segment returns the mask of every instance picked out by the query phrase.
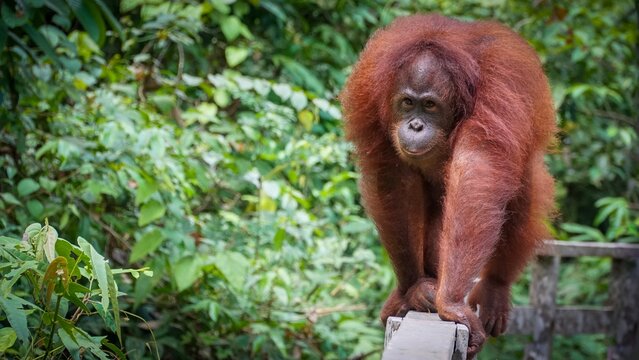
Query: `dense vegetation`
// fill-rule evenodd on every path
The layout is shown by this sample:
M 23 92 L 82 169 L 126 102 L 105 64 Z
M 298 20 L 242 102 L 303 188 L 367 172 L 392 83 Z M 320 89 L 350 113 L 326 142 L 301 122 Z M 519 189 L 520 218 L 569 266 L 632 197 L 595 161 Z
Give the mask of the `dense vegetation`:
M 397 16 L 423 11 L 436 11 L 463 19 L 494 18 L 518 30 L 538 50 L 552 83 L 561 133 L 557 149 L 547 161 L 557 179 L 560 216 L 552 226 L 556 238 L 590 241 L 639 242 L 639 84 L 638 13 L 630 1 L 577 1 L 565 5 L 548 1 L 383 1 L 175 0 L 7 0 L 0 4 L 0 315 L 0 357 L 19 358 L 224 358 L 358 358 L 379 356 L 384 336 L 376 314 L 394 282 L 390 266 L 358 201 L 357 176 L 341 126 L 341 112 L 336 97 L 368 35 Z M 585 258 L 564 266 L 560 294 L 561 303 L 602 304 L 606 299 L 608 261 Z M 608 339 L 599 335 L 557 339 L 554 352 L 561 359 L 603 358 Z M 526 338 L 506 337 L 491 341 L 479 358 L 520 358 Z M 525 275 L 515 293 L 515 303 L 527 302 Z

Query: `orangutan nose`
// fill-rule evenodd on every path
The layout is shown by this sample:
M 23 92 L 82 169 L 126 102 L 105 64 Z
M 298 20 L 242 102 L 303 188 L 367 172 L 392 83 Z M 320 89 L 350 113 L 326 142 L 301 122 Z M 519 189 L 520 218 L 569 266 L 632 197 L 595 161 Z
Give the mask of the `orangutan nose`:
M 415 132 L 419 132 L 423 130 L 424 129 L 424 125 L 422 121 L 417 119 L 413 119 L 409 124 L 409 129 L 415 131 Z

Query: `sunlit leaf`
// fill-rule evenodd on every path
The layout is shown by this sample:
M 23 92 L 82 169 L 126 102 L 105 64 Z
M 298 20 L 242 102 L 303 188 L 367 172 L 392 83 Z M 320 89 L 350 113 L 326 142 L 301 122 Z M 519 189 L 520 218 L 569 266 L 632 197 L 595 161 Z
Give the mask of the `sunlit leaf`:
M 298 113 L 298 119 L 303 126 L 306 131 L 310 131 L 312 128 L 314 121 L 314 116 L 312 112 L 308 110 L 303 110 Z
M 49 262 L 53 261 L 56 257 L 56 243 L 58 239 L 58 234 L 56 230 L 52 227 L 48 225 L 48 221 L 47 219 L 45 227 L 41 230 L 45 232 L 44 233 L 43 247 L 44 251 L 46 257 Z
M 226 278 L 230 286 L 236 289 L 240 289 L 245 283 L 249 267 L 249 262 L 243 254 L 236 252 L 224 252 L 216 255 L 214 263 L 217 268 Z
M 178 291 L 182 291 L 192 286 L 195 281 L 200 277 L 201 273 L 201 263 L 198 257 L 192 256 L 186 256 L 177 261 L 177 262 L 173 267 L 173 277 L 178 289 Z
M 231 42 L 241 35 L 248 39 L 252 39 L 252 35 L 248 29 L 241 21 L 238 17 L 234 16 L 226 16 L 222 18 L 220 23 L 220 27 L 226 39 Z
M 225 50 L 225 55 L 227 63 L 230 67 L 234 67 L 238 65 L 244 61 L 248 56 L 250 52 L 248 48 L 229 46 Z
M 104 42 L 105 38 L 106 28 L 99 8 L 94 2 L 87 0 L 66 0 L 78 20 L 86 31 L 92 37 L 94 41 L 100 45 Z
M 135 201 L 135 205 L 138 206 L 141 204 L 146 202 L 159 188 L 156 182 L 152 179 L 145 179 L 138 182 L 138 187 L 136 193 Z
M 8 349 L 12 347 L 15 342 L 17 338 L 17 334 L 16 334 L 15 330 L 9 327 L 3 327 L 5 328 L 0 328 L 0 353 L 4 353 Z
M 272 89 L 274 93 L 278 96 L 284 101 L 288 100 L 292 93 L 292 90 L 289 84 L 277 84 L 272 86 Z
M 294 92 L 290 98 L 291 106 L 292 104 L 294 108 L 299 111 L 303 109 L 307 106 L 308 102 L 308 100 L 304 93 L 300 92 Z

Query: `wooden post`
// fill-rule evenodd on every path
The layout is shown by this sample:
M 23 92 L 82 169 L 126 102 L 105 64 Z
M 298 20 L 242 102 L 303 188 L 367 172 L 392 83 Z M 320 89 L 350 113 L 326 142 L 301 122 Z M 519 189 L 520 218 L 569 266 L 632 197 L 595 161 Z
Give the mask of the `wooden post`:
M 558 256 L 546 257 L 538 257 L 533 264 L 533 277 L 530 291 L 531 303 L 535 313 L 533 332 L 533 342 L 526 347 L 525 359 L 530 360 L 543 360 L 551 358 L 552 343 L 554 327 L 554 322 L 556 306 L 555 302 L 560 260 Z
M 608 348 L 608 360 L 617 360 L 637 358 L 639 350 L 639 311 L 637 308 L 637 301 L 639 301 L 639 260 L 635 259 L 613 259 L 609 293 L 611 302 L 613 306 L 612 323 L 610 330 L 610 335 L 615 343 Z

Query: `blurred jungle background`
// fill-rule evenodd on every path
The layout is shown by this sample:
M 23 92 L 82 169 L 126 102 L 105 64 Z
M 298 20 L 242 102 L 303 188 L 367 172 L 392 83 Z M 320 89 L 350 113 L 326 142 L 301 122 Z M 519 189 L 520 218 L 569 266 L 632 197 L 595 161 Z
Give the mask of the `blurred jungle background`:
M 379 358 L 384 340 L 378 317 L 379 308 L 394 285 L 394 276 L 373 227 L 360 206 L 350 145 L 344 141 L 340 108 L 336 97 L 369 34 L 398 16 L 433 10 L 462 19 L 497 19 L 518 31 L 537 49 L 551 82 L 561 131 L 558 148 L 546 161 L 557 180 L 559 217 L 552 228 L 555 238 L 599 242 L 639 242 L 639 70 L 637 2 L 629 1 L 469 0 L 465 1 L 221 0 L 5 0 L 0 2 L 0 327 L 0 358 L 243 359 L 346 359 Z M 600 305 L 606 303 L 610 260 L 580 257 L 563 265 L 558 300 L 562 304 Z M 557 359 L 603 359 L 610 339 L 603 335 L 556 337 L 553 352 Z M 505 336 L 489 341 L 479 359 L 520 359 L 527 337 Z M 527 304 L 528 272 L 515 287 L 514 304 Z

